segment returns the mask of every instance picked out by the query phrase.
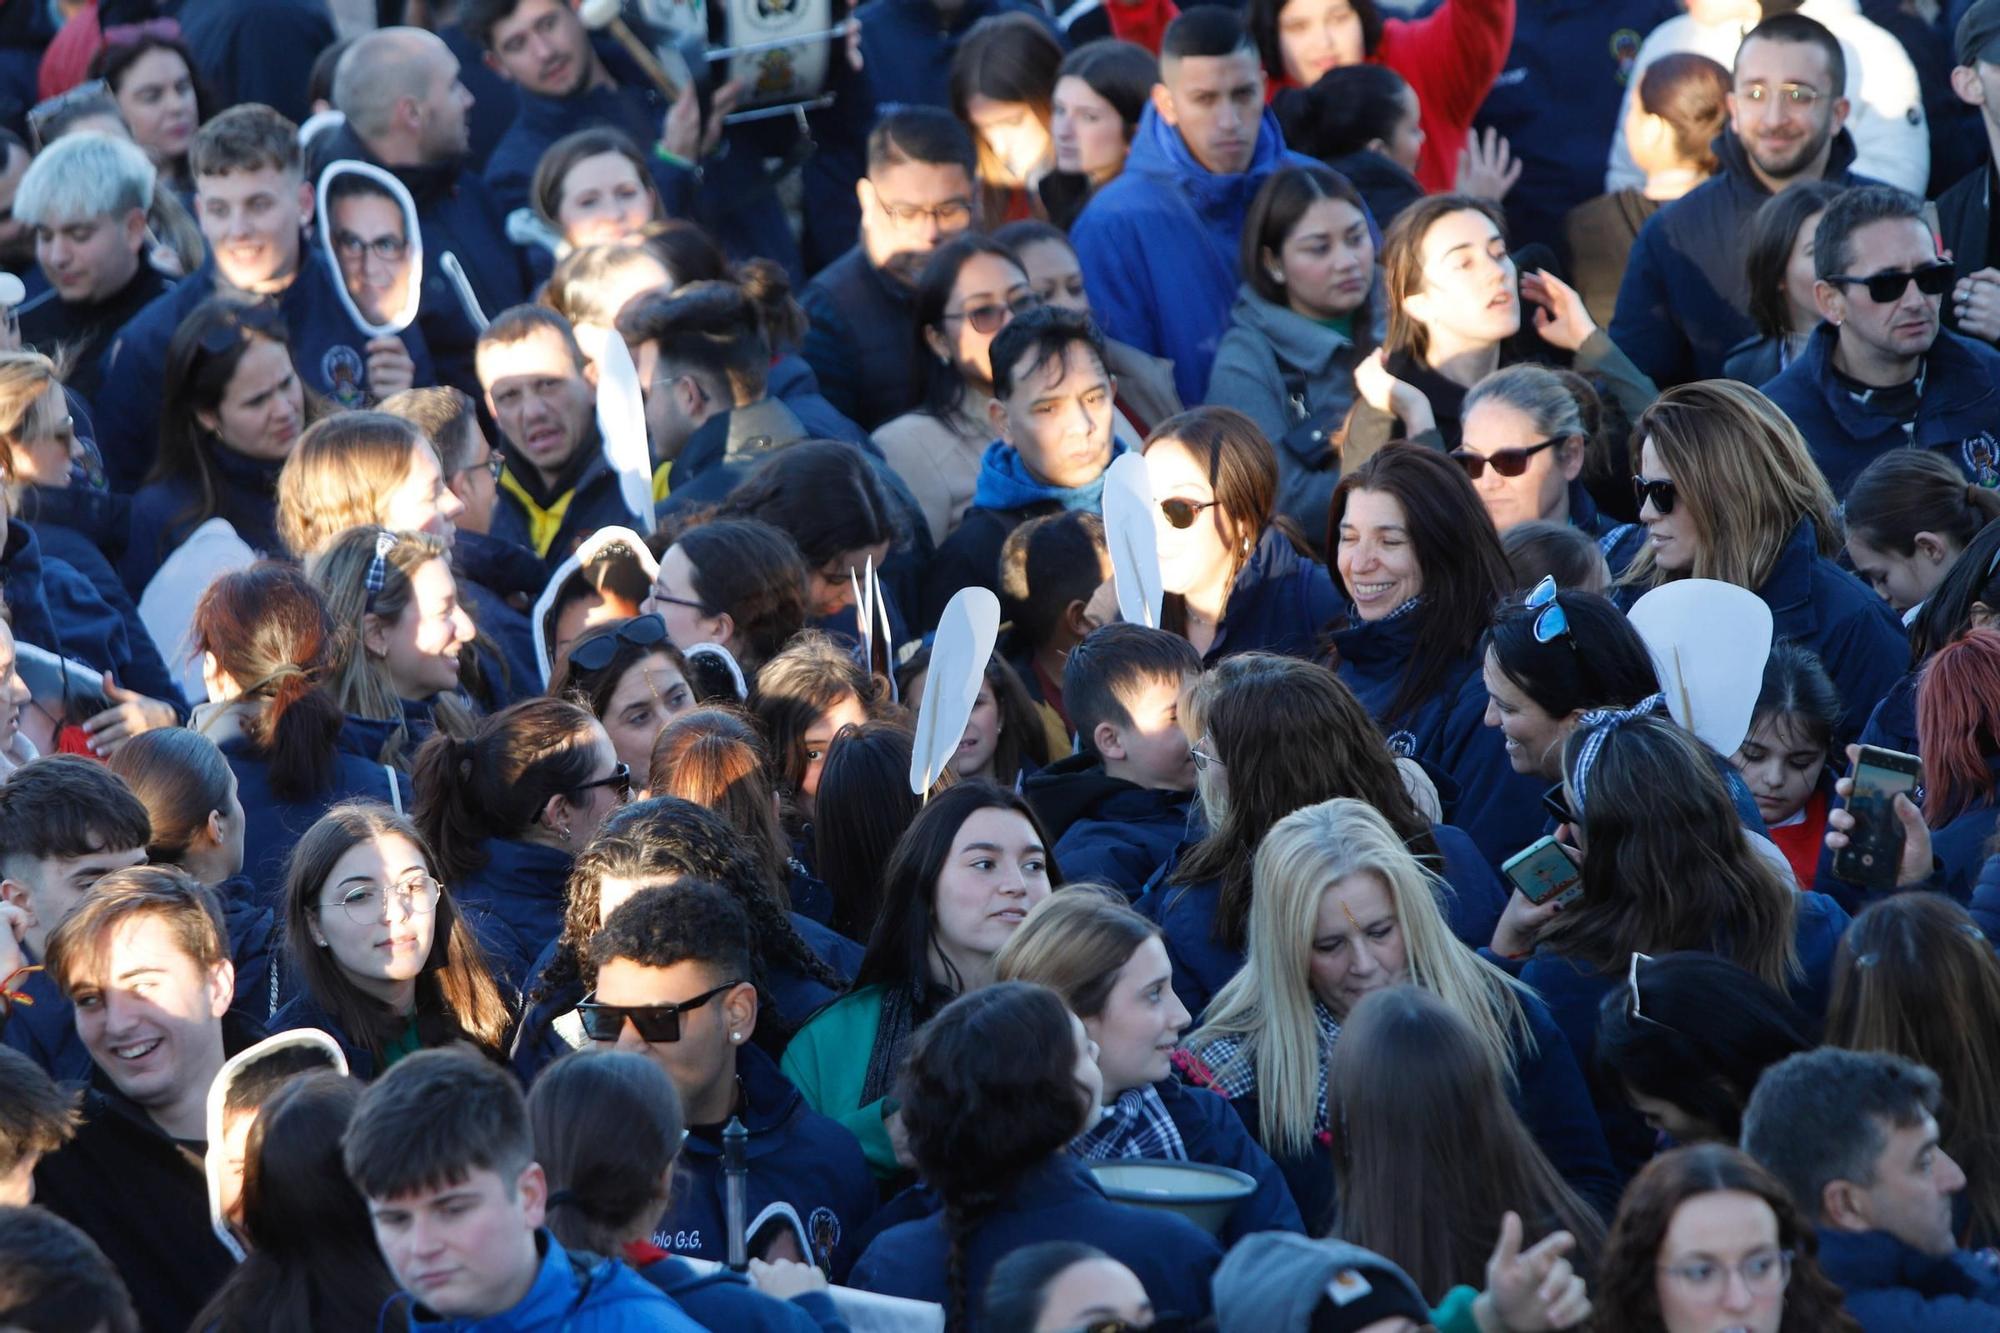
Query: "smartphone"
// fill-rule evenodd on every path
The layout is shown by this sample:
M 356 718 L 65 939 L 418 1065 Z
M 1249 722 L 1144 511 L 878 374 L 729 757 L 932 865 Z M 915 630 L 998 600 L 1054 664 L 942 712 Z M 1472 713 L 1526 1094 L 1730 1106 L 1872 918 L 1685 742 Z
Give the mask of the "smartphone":
M 1836 853 L 1831 867 L 1835 877 L 1871 889 L 1892 889 L 1896 884 L 1905 838 L 1903 828 L 1893 809 L 1895 795 L 1910 795 L 1919 783 L 1921 763 L 1918 756 L 1870 746 L 1861 746 L 1853 775 L 1853 787 L 1845 806 L 1856 822 L 1848 837 L 1848 845 Z
M 1508 881 L 1532 903 L 1540 905 L 1554 898 L 1559 905 L 1565 906 L 1582 896 L 1581 870 L 1552 835 L 1546 835 L 1508 859 L 1500 868 Z

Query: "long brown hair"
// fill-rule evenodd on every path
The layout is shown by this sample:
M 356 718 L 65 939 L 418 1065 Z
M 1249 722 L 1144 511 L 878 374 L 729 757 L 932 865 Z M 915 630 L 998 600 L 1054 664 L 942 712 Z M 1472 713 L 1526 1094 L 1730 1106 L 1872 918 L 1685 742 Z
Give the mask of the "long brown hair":
M 1860 1325 L 1844 1310 L 1842 1293 L 1817 1264 L 1817 1234 L 1804 1221 L 1783 1185 L 1763 1167 L 1733 1146 L 1708 1144 L 1675 1149 L 1654 1158 L 1629 1184 L 1604 1243 L 1591 1289 L 1596 1311 L 1591 1326 L 1600 1333 L 1665 1333 L 1658 1298 L 1660 1252 L 1679 1206 L 1693 1198 L 1712 1193 L 1746 1193 L 1763 1200 L 1777 1217 L 1779 1247 L 1793 1254 L 1791 1276 L 1786 1289 L 1780 1333 L 1861 1333 Z
M 1329 1064 L 1327 1090 L 1338 1195 L 1337 1236 L 1395 1259 L 1433 1303 L 1458 1284 L 1480 1285 L 1505 1211 L 1521 1215 L 1530 1241 L 1557 1229 L 1569 1231 L 1578 1243 L 1568 1258 L 1588 1278 L 1603 1242 L 1603 1223 L 1552 1166 L 1514 1109 L 1504 1073 L 1465 1018 L 1423 987 L 1399 986 L 1367 996 L 1349 1012 Z
M 320 894 L 339 859 L 357 845 L 386 837 L 399 837 L 414 847 L 435 876 L 438 862 L 413 823 L 377 802 L 357 801 L 334 806 L 303 835 L 290 857 L 282 899 L 284 946 L 291 968 L 316 1003 L 337 1021 L 347 1036 L 379 1059 L 402 1034 L 407 1020 L 361 991 L 344 974 L 328 949 L 317 946 L 310 921 L 321 908 Z M 464 1039 L 497 1054 L 512 1019 L 478 943 L 453 903 L 449 889 L 441 886 L 435 907 L 432 945 L 416 982 L 416 1022 L 420 1045 L 428 1048 Z
M 1834 964 L 1825 1040 L 1831 1046 L 1901 1055 L 1937 1072 L 1946 1094 L 1938 1114 L 1941 1141 L 1947 1153 L 1965 1169 L 1973 1247 L 2000 1240 L 2000 1066 L 1991 1047 L 1991 1034 L 2000 1028 L 2000 966 L 1993 947 L 1962 906 L 1938 894 L 1912 893 L 1882 899 L 1857 916 L 1842 940 Z
M 1295 810 L 1339 797 L 1358 798 L 1378 810 L 1413 852 L 1435 871 L 1443 868 L 1429 822 L 1414 805 L 1380 731 L 1348 687 L 1328 668 L 1275 654 L 1245 653 L 1225 659 L 1202 686 L 1201 727 L 1228 777 L 1226 797 L 1198 776 L 1210 823 L 1210 833 L 1183 859 L 1171 882 L 1185 885 L 1219 878 L 1222 888 L 1214 926 L 1215 938 L 1236 951 L 1245 948 L 1255 849 L 1272 826 Z
M 708 706 L 677 718 L 661 731 L 653 746 L 647 784 L 648 796 L 674 796 L 718 813 L 745 841 L 748 851 L 760 862 L 780 901 L 789 907 L 789 847 L 778 820 L 773 791 L 768 778 L 766 746 L 756 728 L 737 710 Z
M 1428 333 L 1424 324 L 1405 308 L 1406 297 L 1424 290 L 1423 243 L 1431 227 L 1444 218 L 1458 212 L 1475 212 L 1491 221 L 1504 241 L 1507 221 L 1498 204 L 1461 193 L 1422 197 L 1398 213 L 1386 232 L 1381 249 L 1383 284 L 1389 316 L 1384 348 L 1390 355 L 1405 352 L 1422 362 L 1428 354 Z
M 413 813 L 441 879 L 457 883 L 482 869 L 490 857 L 483 844 L 489 838 L 519 839 L 530 829 L 553 796 L 572 796 L 587 781 L 596 762 L 595 745 L 603 730 L 586 709 L 566 701 L 538 696 L 521 701 L 485 719 L 463 740 L 439 733 L 428 740 L 417 754 L 413 779 L 416 795 Z

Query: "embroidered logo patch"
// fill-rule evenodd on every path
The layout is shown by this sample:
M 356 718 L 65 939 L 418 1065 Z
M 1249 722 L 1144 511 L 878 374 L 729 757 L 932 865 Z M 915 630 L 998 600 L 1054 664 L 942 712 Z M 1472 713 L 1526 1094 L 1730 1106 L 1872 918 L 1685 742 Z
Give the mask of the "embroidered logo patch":
M 328 394 L 342 409 L 354 409 L 366 406 L 364 388 L 365 366 L 359 353 L 352 347 L 343 343 L 336 343 L 328 348 L 323 356 L 320 369 L 323 382 L 328 386 Z

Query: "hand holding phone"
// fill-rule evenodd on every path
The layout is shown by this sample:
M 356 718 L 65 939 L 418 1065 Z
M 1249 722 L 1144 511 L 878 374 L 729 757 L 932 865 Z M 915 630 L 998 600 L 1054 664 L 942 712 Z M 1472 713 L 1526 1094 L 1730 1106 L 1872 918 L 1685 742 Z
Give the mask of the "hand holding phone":
M 1853 775 L 1839 780 L 1835 788 L 1847 805 L 1829 814 L 1826 844 L 1835 854 L 1831 868 L 1835 876 L 1865 888 L 1884 890 L 1922 880 L 1929 871 L 1932 856 L 1928 831 L 1914 805 L 1914 794 L 1921 772 L 1921 760 L 1916 756 L 1870 746 L 1847 747 Z
M 1501 867 L 1503 875 L 1530 902 L 1539 906 L 1553 899 L 1558 906 L 1565 906 L 1579 898 L 1583 891 L 1580 869 L 1553 835 L 1545 835 L 1507 860 Z

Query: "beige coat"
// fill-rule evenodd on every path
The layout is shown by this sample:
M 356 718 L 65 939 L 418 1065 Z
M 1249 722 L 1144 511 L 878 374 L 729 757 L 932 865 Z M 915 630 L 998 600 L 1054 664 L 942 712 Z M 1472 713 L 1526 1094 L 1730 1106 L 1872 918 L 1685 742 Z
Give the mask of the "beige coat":
M 921 507 L 934 544 L 941 545 L 970 506 L 985 447 L 997 437 L 987 413 L 991 397 L 969 390 L 959 412 L 947 421 L 920 410 L 908 412 L 879 426 L 872 437 L 893 470 L 903 480 Z

